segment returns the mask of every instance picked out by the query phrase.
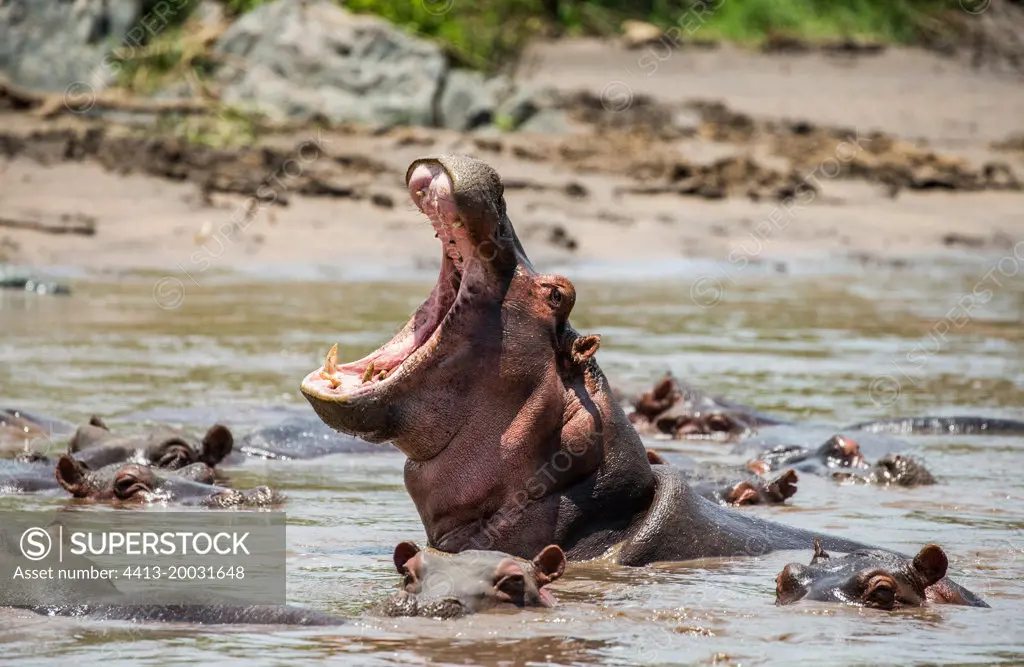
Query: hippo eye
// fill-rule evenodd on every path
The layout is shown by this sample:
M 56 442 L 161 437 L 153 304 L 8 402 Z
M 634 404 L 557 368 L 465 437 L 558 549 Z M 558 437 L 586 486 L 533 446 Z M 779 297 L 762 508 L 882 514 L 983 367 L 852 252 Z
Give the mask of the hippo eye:
M 713 431 L 725 432 L 730 430 L 731 426 L 728 418 L 722 415 L 715 414 L 710 416 L 708 419 L 709 428 Z
M 505 575 L 495 582 L 495 587 L 509 602 L 517 602 L 522 601 L 525 595 L 525 581 L 523 575 Z
M 415 592 L 414 588 L 415 589 L 417 582 L 415 574 L 410 570 L 407 567 L 404 572 L 402 587 L 410 592 Z
M 549 302 L 552 307 L 557 308 L 562 305 L 563 297 L 561 290 L 557 287 L 552 287 L 548 294 L 548 298 Z

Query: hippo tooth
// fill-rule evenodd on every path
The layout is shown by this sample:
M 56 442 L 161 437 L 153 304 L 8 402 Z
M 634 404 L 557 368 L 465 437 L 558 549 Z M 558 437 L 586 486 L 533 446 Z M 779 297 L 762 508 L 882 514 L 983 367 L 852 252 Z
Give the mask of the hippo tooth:
M 377 375 L 375 379 L 378 381 L 384 380 L 388 377 L 389 371 L 386 369 L 380 371 Z
M 326 356 L 324 364 L 324 370 L 329 374 L 334 374 L 337 370 L 337 359 L 338 345 L 334 344 Z
M 365 370 L 361 378 L 363 383 L 369 382 L 373 376 L 374 372 L 374 363 L 371 359 L 371 361 Z
M 320 377 L 327 381 L 331 384 L 332 388 L 336 388 L 342 383 L 339 379 L 323 370 L 320 370 Z

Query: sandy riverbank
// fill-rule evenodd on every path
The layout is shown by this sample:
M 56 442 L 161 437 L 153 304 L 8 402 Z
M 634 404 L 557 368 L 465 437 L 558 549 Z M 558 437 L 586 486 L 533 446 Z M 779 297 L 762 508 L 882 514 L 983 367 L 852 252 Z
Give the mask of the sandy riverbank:
M 1024 89 L 1019 78 L 982 71 L 925 52 L 891 49 L 880 55 L 839 58 L 819 53 L 776 55 L 722 49 L 674 51 L 649 77 L 637 66 L 644 53 L 579 40 L 538 46 L 520 77 L 566 92 L 590 91 L 590 97 L 566 109 L 577 122 L 567 134 L 483 136 L 419 128 L 376 135 L 357 131 L 300 130 L 268 135 L 250 149 L 221 151 L 150 138 L 97 121 L 72 117 L 44 120 L 12 111 L 0 116 L 0 218 L 50 230 L 0 228 L 0 252 L 14 262 L 102 269 L 215 265 L 219 268 L 276 263 L 328 265 L 373 262 L 423 269 L 437 262 L 436 243 L 404 193 L 404 169 L 415 157 L 447 151 L 467 151 L 491 162 L 506 179 L 510 215 L 535 261 L 674 259 L 690 257 L 763 259 L 807 254 L 896 258 L 964 251 L 1001 252 L 1024 239 L 1024 152 L 995 150 L 991 144 L 1024 132 Z M 78 221 L 95 231 L 91 234 L 50 232 Z M 629 82 L 632 103 L 623 105 L 622 90 L 613 82 Z

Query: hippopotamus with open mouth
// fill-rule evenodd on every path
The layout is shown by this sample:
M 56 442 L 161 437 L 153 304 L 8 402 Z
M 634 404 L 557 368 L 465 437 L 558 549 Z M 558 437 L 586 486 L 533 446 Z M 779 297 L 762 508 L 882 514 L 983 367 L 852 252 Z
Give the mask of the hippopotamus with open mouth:
M 776 605 L 789 605 L 803 599 L 856 605 L 887 610 L 909 606 L 920 606 L 927 602 L 967 605 L 969 601 L 958 595 L 951 596 L 932 586 L 944 577 L 948 566 L 947 556 L 939 546 L 932 544 L 925 546 L 914 558 L 905 558 L 886 551 L 870 549 L 856 551 L 840 557 L 832 557 L 816 542 L 810 566 L 794 563 L 788 564 L 776 577 Z
M 394 338 L 360 360 L 341 363 L 334 346 L 321 366 L 304 377 L 300 388 L 322 420 L 333 428 L 375 442 L 392 441 L 407 457 L 404 480 L 424 525 L 430 546 L 450 553 L 483 548 L 529 559 L 551 543 L 561 547 L 571 561 L 606 555 L 624 566 L 721 556 L 760 555 L 774 550 L 810 548 L 816 534 L 725 508 L 696 494 L 672 466 L 650 464 L 642 441 L 616 399 L 594 357 L 600 345 L 600 336 L 578 334 L 567 321 L 577 298 L 575 288 L 566 277 L 538 273 L 528 259 L 508 217 L 501 178 L 489 165 L 469 157 L 451 155 L 414 161 L 405 177 L 412 201 L 428 218 L 443 248 L 440 275 L 429 296 Z M 823 537 L 824 547 L 848 553 L 865 546 L 839 537 Z M 945 578 L 938 585 L 960 588 Z

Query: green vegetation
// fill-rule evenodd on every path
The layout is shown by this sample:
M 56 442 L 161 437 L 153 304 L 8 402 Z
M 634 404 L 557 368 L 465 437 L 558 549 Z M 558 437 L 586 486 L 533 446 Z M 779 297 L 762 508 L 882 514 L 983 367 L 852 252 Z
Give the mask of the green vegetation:
M 772 38 L 780 35 L 813 42 L 833 39 L 856 38 L 889 43 L 911 43 L 919 39 L 941 13 L 958 6 L 956 0 L 850 0 L 710 0 L 707 7 L 714 10 L 697 32 L 697 37 L 717 38 L 749 45 L 759 45 Z M 680 13 L 662 10 L 655 15 L 655 22 L 664 25 Z M 694 25 L 700 21 L 698 14 L 675 21 L 682 25 Z
M 213 114 L 205 115 L 189 115 L 169 114 L 160 118 L 155 129 L 156 134 L 178 138 L 194 144 L 198 144 L 218 149 L 231 148 L 253 145 L 260 133 L 259 117 L 244 110 L 225 105 L 219 105 Z
M 507 65 L 529 40 L 544 35 L 608 35 L 617 33 L 624 19 L 640 19 L 665 28 L 678 25 L 685 37 L 707 40 L 721 39 L 754 46 L 782 37 L 812 42 L 848 38 L 893 43 L 910 43 L 943 30 L 943 26 L 964 19 L 957 0 L 524 0 L 344 0 L 344 7 L 355 12 L 376 14 L 414 33 L 437 40 L 458 63 L 488 71 Z M 245 12 L 268 0 L 225 0 L 231 12 Z
M 623 20 L 636 19 L 651 22 L 665 29 L 677 26 L 683 39 L 732 41 L 755 47 L 779 38 L 814 42 L 847 38 L 888 43 L 910 43 L 952 31 L 968 16 L 959 8 L 959 0 L 338 0 L 350 11 L 378 15 L 414 34 L 438 41 L 457 64 L 492 72 L 513 65 L 525 44 L 533 38 L 558 35 L 611 35 L 619 32 Z M 125 62 L 123 81 L 132 89 L 144 90 L 185 70 L 203 69 L 202 44 L 175 44 L 184 32 L 173 25 L 143 52 Z M 270 0 L 222 0 L 230 14 L 246 13 Z

